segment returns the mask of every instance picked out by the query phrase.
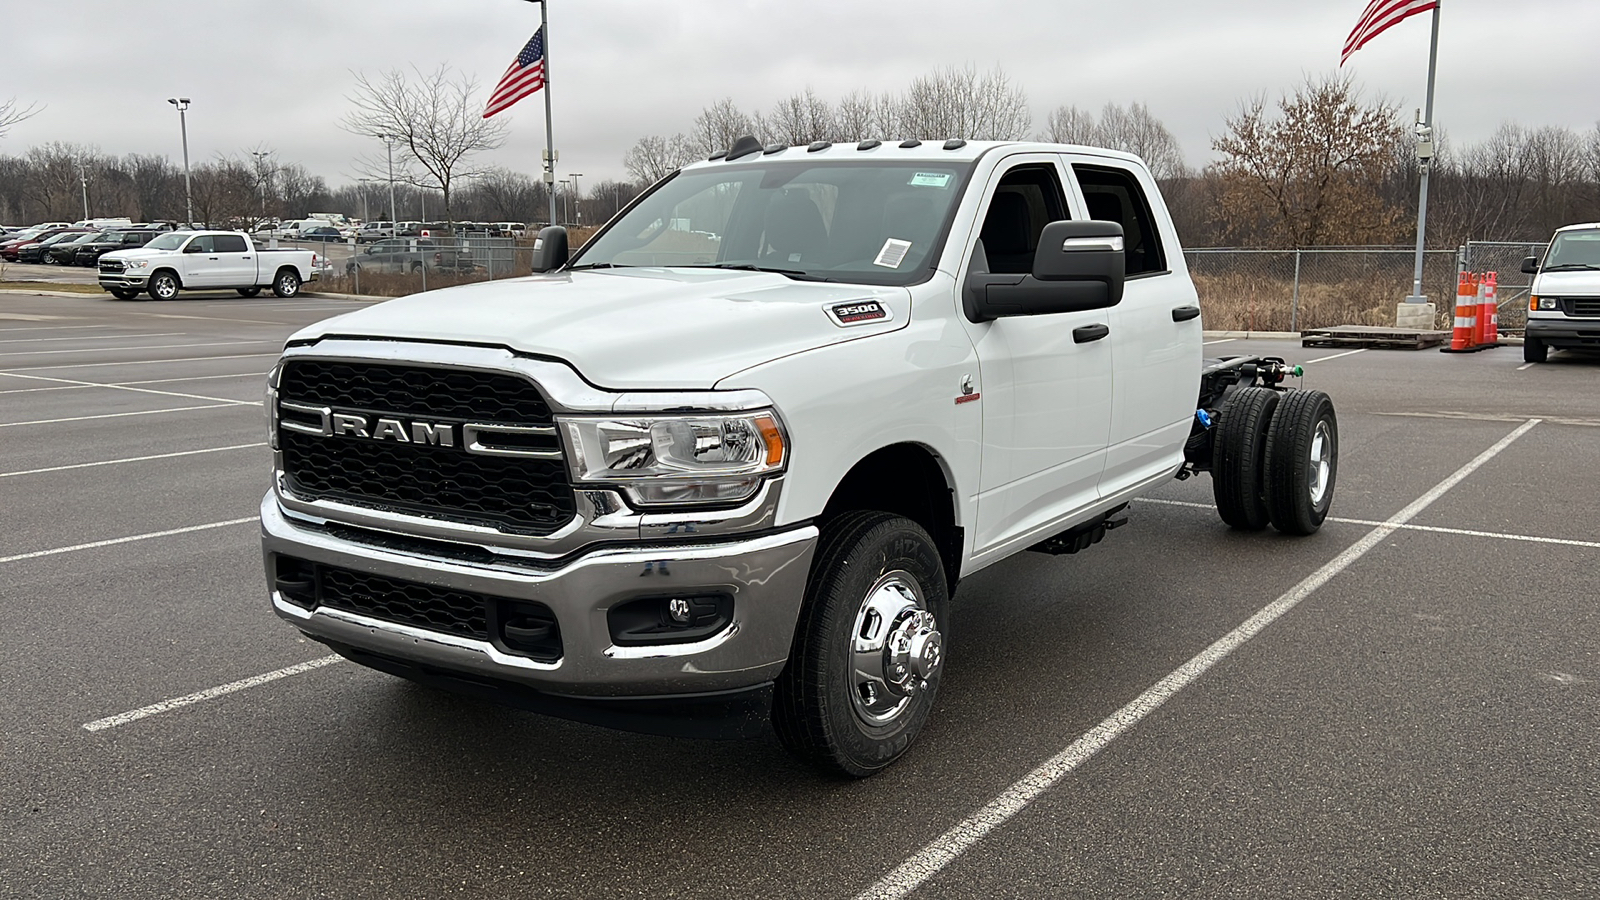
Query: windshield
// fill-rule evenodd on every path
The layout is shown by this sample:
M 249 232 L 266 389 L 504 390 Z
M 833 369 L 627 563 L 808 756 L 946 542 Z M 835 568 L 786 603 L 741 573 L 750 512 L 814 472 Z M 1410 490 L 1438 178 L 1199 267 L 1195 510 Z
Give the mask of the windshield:
M 773 270 L 801 279 L 896 285 L 910 284 L 926 278 L 972 164 L 965 162 L 925 163 L 776 161 L 766 164 L 716 166 L 683 172 L 667 181 L 579 251 L 571 268 L 638 266 L 710 267 Z
M 164 234 L 152 240 L 145 245 L 147 249 L 160 250 L 178 250 L 192 234 L 188 232 L 176 231 Z
M 1551 245 L 1543 266 L 1543 270 L 1574 269 L 1600 269 L 1600 229 L 1563 232 L 1558 234 Z

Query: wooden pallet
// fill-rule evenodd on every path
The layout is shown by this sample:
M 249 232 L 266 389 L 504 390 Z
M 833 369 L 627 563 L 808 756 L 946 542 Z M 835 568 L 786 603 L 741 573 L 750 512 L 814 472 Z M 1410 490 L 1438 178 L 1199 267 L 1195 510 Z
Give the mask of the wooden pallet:
M 1446 331 L 1403 329 L 1379 326 L 1365 326 L 1351 325 L 1316 329 L 1304 329 L 1302 333 L 1302 347 L 1344 347 L 1378 349 L 1397 349 L 1418 350 L 1443 344 L 1450 339 L 1450 333 Z

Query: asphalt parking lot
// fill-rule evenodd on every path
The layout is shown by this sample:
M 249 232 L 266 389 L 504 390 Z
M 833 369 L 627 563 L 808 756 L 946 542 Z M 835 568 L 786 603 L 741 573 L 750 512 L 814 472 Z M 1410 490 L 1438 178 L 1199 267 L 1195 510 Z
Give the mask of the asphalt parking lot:
M 0 294 L 0 607 L 8 616 L 0 648 L 0 897 L 371 898 L 494 897 L 1580 897 L 1600 894 L 1600 360 L 1556 352 L 1548 365 L 1525 367 L 1515 347 L 1473 353 L 1304 350 L 1289 342 L 1231 340 L 1212 352 L 1277 354 L 1306 364 L 1306 383 L 1334 395 L 1343 437 L 1334 519 L 1311 539 L 1231 533 L 1213 513 L 1207 478 L 1171 483 L 1091 552 L 1062 558 L 1023 554 L 961 583 L 938 713 L 911 754 L 880 777 L 850 783 L 820 777 L 769 741 L 707 742 L 622 734 L 440 694 L 330 657 L 270 612 L 254 519 L 269 467 L 261 398 L 264 374 L 289 332 L 357 304 L 305 296 L 287 301 L 195 293 L 167 303 Z

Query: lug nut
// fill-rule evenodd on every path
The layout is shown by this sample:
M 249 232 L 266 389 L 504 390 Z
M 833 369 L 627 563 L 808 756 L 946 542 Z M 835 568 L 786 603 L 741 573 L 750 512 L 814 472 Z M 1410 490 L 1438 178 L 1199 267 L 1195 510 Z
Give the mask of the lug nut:
M 691 608 L 688 600 L 681 598 L 673 598 L 668 601 L 668 613 L 673 621 L 680 624 L 687 624 L 691 618 Z

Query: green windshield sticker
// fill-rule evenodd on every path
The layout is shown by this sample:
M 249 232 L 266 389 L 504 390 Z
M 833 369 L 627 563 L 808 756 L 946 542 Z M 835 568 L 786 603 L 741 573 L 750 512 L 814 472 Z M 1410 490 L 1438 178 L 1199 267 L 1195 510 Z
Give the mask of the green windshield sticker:
M 908 184 L 912 186 L 923 186 L 941 188 L 947 187 L 952 177 L 949 173 L 931 173 L 919 172 L 914 174 L 912 178 Z

